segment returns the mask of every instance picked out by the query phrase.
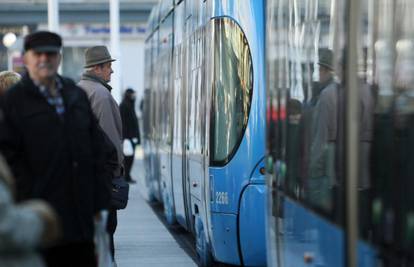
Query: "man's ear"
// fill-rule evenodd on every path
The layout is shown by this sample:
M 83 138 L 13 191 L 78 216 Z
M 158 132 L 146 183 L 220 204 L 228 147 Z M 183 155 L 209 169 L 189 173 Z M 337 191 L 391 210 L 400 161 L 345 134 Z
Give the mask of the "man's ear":
M 96 73 L 100 73 L 101 67 L 100 69 L 100 65 L 94 65 L 93 68 L 93 72 Z

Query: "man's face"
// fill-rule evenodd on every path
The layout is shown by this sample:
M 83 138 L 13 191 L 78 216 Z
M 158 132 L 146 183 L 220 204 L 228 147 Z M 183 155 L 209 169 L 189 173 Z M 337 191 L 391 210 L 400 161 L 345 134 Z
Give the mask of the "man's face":
M 321 66 L 319 70 L 319 79 L 320 83 L 324 83 L 328 81 L 332 76 L 332 72 L 328 69 L 324 67 Z
M 28 71 L 30 76 L 33 80 L 41 82 L 52 78 L 56 75 L 61 58 L 60 54 L 55 52 L 39 52 L 32 50 L 28 50 L 24 55 L 24 62 Z
M 99 66 L 97 66 L 96 72 L 97 76 L 98 76 L 106 82 L 110 82 L 111 78 L 111 74 L 113 73 L 112 67 L 112 63 L 110 61 Z

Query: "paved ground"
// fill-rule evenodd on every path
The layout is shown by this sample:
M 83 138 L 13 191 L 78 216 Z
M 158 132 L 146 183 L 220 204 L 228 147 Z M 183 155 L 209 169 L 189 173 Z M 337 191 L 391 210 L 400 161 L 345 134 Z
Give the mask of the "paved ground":
M 158 218 L 153 209 L 145 200 L 146 194 L 143 184 L 143 174 L 141 164 L 142 152 L 138 150 L 137 159 L 134 166 L 133 173 L 133 177 L 140 181 L 136 184 L 131 186 L 130 191 L 130 199 L 126 209 L 118 212 L 118 227 L 115 235 L 116 259 L 118 267 L 134 267 L 149 266 L 160 267 L 164 266 L 173 267 L 189 267 L 197 266 L 193 260 L 184 250 L 164 225 Z

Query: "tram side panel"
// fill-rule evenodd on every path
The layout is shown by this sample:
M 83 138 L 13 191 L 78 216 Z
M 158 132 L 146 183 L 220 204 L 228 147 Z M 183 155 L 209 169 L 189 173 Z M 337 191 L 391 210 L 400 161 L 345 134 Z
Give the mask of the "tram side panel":
M 175 222 L 176 218 L 175 214 L 173 193 L 171 157 L 172 151 L 172 132 L 173 116 L 174 112 L 172 108 L 173 100 L 172 80 L 173 78 L 172 64 L 173 48 L 173 13 L 171 13 L 165 18 L 164 18 L 160 26 L 160 58 L 163 63 L 160 67 L 161 73 L 159 77 L 160 83 L 160 117 L 160 133 L 161 133 L 159 154 L 160 164 L 160 183 L 163 206 L 167 222 L 171 224 Z

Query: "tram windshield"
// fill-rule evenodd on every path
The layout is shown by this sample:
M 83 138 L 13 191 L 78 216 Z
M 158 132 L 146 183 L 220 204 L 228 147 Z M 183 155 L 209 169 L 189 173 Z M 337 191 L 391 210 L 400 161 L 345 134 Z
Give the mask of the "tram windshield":
M 233 155 L 235 151 L 240 143 L 247 125 L 250 110 L 253 80 L 253 74 L 250 50 L 244 34 L 236 23 L 228 18 L 221 18 L 213 21 L 214 47 L 213 101 L 211 116 L 211 159 L 212 165 L 222 165 L 227 163 Z

